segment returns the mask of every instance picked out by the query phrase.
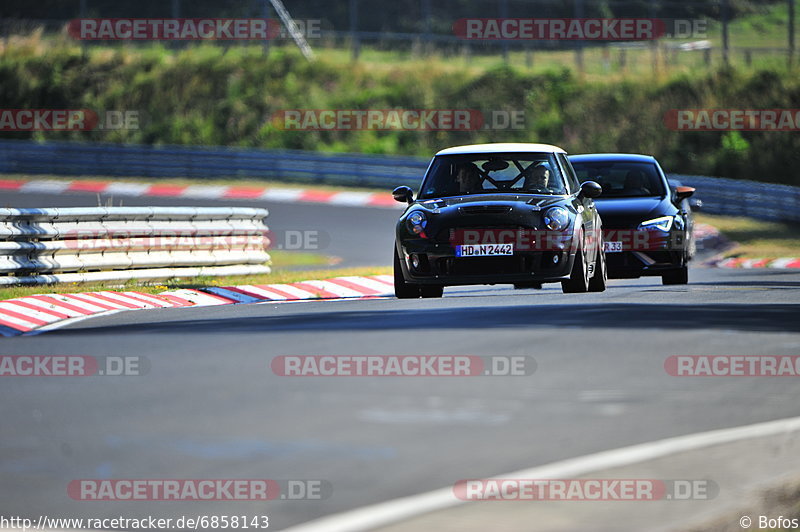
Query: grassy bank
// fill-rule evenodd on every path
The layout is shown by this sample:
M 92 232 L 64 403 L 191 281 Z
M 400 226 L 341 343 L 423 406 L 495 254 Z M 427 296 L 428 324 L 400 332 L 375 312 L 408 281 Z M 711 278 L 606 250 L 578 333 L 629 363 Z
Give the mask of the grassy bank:
M 655 72 L 646 55 L 640 60 L 646 71 L 605 72 L 602 48 L 585 51 L 586 68 L 601 70 L 581 76 L 568 66 L 573 52 L 538 52 L 530 69 L 513 57 L 508 65 L 488 56 L 459 60 L 452 57 L 432 56 L 411 61 L 381 61 L 384 51 L 365 51 L 363 60 L 352 64 L 343 50 L 320 50 L 318 61 L 310 63 L 292 48 L 275 46 L 267 56 L 261 47 L 198 45 L 173 50 L 158 44 L 81 47 L 65 38 L 32 36 L 9 38 L 0 44 L 0 90 L 6 108 L 86 108 L 96 110 L 134 110 L 140 112 L 139 128 L 88 132 L 4 133 L 3 138 L 71 139 L 154 144 L 220 145 L 429 156 L 443 146 L 494 141 L 542 141 L 564 146 L 571 153 L 606 151 L 640 152 L 656 155 L 668 171 L 800 184 L 800 136 L 791 132 L 687 132 L 671 130 L 663 117 L 672 108 L 800 108 L 800 76 L 784 65 L 756 58 L 752 68 L 709 68 L 701 64 Z M 494 111 L 523 113 L 522 129 L 480 129 L 472 131 L 407 131 L 391 130 L 287 131 L 270 119 L 276 112 L 288 109 L 478 109 L 486 115 Z M 773 26 L 763 22 L 761 32 L 776 33 Z
M 719 216 L 701 214 L 696 216 L 696 220 L 701 223 L 706 223 L 717 228 L 730 240 L 736 243 L 735 247 L 725 252 L 724 257 L 773 259 L 787 257 L 800 257 L 800 224 L 761 221 L 756 219 L 741 217 Z

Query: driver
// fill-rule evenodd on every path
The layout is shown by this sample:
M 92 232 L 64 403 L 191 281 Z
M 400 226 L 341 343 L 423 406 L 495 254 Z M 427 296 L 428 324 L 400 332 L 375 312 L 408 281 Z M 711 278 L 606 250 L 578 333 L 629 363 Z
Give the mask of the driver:
M 524 189 L 528 190 L 543 189 L 548 188 L 550 177 L 550 171 L 545 165 L 540 165 L 533 168 L 527 175 L 524 182 Z
M 480 183 L 480 172 L 474 163 L 465 163 L 459 167 L 455 180 L 458 185 L 458 193 L 463 194 L 470 193 L 478 190 Z

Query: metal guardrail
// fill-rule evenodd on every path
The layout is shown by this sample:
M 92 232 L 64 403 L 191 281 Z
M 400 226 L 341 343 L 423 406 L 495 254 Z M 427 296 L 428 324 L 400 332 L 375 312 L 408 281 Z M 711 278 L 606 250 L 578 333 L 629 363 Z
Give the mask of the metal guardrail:
M 267 246 L 269 242 L 264 218 L 269 214 L 265 209 L 243 208 L 98 207 L 92 208 L 0 209 L 0 285 L 37 284 L 93 281 L 252 274 L 269 272 Z
M 669 179 L 697 189 L 695 196 L 702 201 L 702 213 L 750 217 L 773 221 L 800 222 L 800 187 L 743 180 L 701 176 L 670 174 Z
M 186 177 L 198 179 L 244 177 L 323 184 L 382 187 L 387 190 L 403 184 L 417 189 L 428 165 L 428 160 L 412 157 L 320 154 L 313 152 L 232 148 L 162 147 L 92 143 L 60 142 L 37 143 L 29 141 L 1 140 L 0 145 L 0 173 L 141 177 L 159 178 L 170 177 Z M 800 222 L 800 187 L 712 177 L 672 174 L 671 178 L 698 189 L 697 197 L 703 201 L 703 210 L 709 213 L 760 217 L 769 220 L 782 220 Z
M 374 186 L 389 187 L 395 185 L 417 186 L 428 165 L 428 160 L 406 157 L 330 154 L 288 150 L 264 150 L 240 148 L 130 145 L 101 143 L 61 142 L 40 143 L 16 140 L 1 140 L 0 145 L 0 173 L 39 174 L 165 178 L 182 177 L 200 179 L 223 178 L 253 178 L 352 186 Z

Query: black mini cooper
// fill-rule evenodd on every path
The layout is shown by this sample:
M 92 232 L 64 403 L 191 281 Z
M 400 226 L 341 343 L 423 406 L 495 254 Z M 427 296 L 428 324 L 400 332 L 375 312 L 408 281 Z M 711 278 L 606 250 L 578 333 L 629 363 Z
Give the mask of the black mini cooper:
M 397 187 L 393 193 L 395 200 L 409 204 L 397 223 L 394 256 L 394 291 L 398 298 L 441 297 L 445 286 L 479 284 L 513 284 L 518 288 L 540 288 L 543 282 L 561 282 L 564 293 L 605 291 L 607 276 L 601 222 L 593 201 L 601 192 L 601 186 L 591 181 L 580 183 L 563 149 L 544 144 L 485 144 L 449 148 L 437 153 L 429 165 L 416 200 L 410 187 Z

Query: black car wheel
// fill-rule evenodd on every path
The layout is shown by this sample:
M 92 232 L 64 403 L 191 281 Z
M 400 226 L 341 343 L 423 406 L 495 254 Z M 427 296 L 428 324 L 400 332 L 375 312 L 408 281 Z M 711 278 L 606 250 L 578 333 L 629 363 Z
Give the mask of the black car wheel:
M 394 288 L 396 297 L 402 299 L 413 298 L 417 298 L 421 297 L 421 293 L 420 286 L 415 284 L 406 282 L 404 278 L 399 258 L 395 249 L 393 265 L 394 275 Z
M 605 253 L 603 249 L 603 243 L 601 239 L 598 244 L 599 248 L 594 270 L 594 274 L 589 283 L 589 292 L 605 292 L 607 285 L 607 269 Z
M 683 285 L 688 284 L 688 266 L 684 266 L 678 269 L 672 270 L 667 272 L 662 275 L 662 285 Z
M 582 244 L 577 251 L 569 279 L 561 282 L 563 293 L 584 293 L 589 291 L 589 276 L 588 267 L 586 263 L 584 245 Z
M 416 298 L 442 298 L 444 286 L 429 285 L 421 285 L 407 282 L 403 276 L 400 260 L 395 249 L 394 256 L 394 287 L 396 297 L 401 299 Z

